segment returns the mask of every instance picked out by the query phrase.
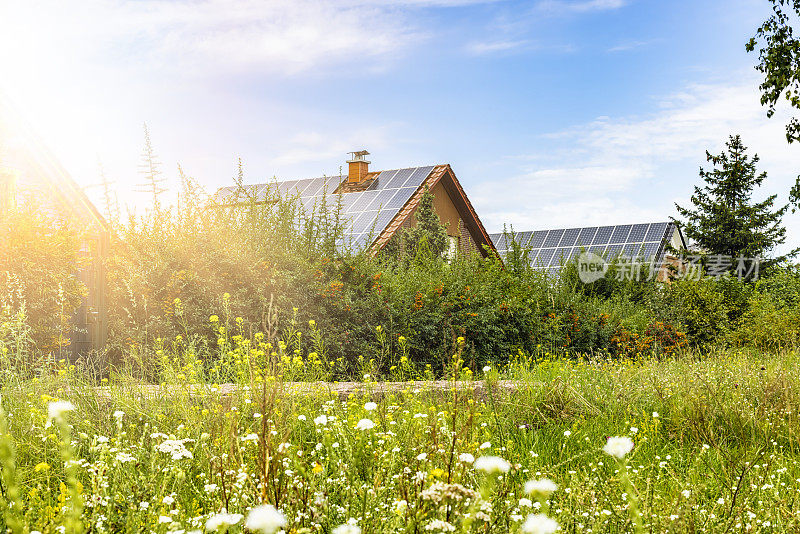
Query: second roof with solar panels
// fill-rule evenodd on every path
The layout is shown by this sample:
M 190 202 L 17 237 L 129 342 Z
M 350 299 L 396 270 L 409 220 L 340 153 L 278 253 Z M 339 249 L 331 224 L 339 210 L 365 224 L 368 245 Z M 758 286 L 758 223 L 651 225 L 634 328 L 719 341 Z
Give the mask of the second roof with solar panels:
M 656 222 L 649 223 L 601 226 L 519 232 L 497 233 L 490 235 L 499 254 L 504 258 L 511 246 L 510 240 L 514 239 L 521 247 L 529 249 L 529 257 L 533 266 L 537 268 L 555 272 L 565 263 L 584 251 L 596 254 L 610 260 L 616 257 L 623 257 L 654 264 L 656 268 L 660 269 L 671 249 L 679 251 L 686 249 L 687 242 L 679 227 L 674 222 Z
M 365 158 L 367 151 L 351 152 L 348 175 L 285 181 L 244 186 L 232 186 L 219 189 L 214 198 L 221 205 L 233 205 L 248 202 L 270 202 L 276 193 L 285 196 L 296 196 L 306 212 L 319 211 L 324 198 L 329 210 L 334 210 L 341 201 L 341 215 L 345 232 L 343 245 L 357 249 L 369 248 L 375 251 L 383 247 L 400 228 L 415 225 L 414 214 L 426 189 L 435 194 L 434 205 L 439 216 L 446 225 L 452 248 L 476 250 L 486 255 L 494 249 L 493 243 L 449 165 L 424 166 L 382 171 L 369 171 L 369 162 Z

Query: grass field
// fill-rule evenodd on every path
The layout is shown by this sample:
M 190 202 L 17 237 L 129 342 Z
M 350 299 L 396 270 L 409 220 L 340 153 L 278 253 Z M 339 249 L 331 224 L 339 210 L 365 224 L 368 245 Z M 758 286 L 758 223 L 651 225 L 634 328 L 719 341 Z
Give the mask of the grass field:
M 472 374 L 456 356 L 447 378 L 460 384 L 431 391 L 414 385 L 394 393 L 369 393 L 378 387 L 365 375 L 365 394 L 342 397 L 321 385 L 317 392 L 288 393 L 280 368 L 239 373 L 235 385 L 226 387 L 172 373 L 154 395 L 144 395 L 136 379 L 116 373 L 99 388 L 80 370 L 55 362 L 56 369 L 26 377 L 4 372 L 0 450 L 6 525 L 15 532 L 172 532 L 211 531 L 376 533 L 391 532 L 552 532 L 557 524 L 563 532 L 800 532 L 800 372 L 797 354 L 767 355 L 729 351 L 709 354 L 689 354 L 669 360 L 620 361 L 564 360 L 543 353 Z M 514 389 L 494 387 L 499 379 L 515 380 Z M 626 454 L 625 441 L 613 437 L 630 437 L 634 447 Z M 190 395 L 189 383 L 201 384 Z

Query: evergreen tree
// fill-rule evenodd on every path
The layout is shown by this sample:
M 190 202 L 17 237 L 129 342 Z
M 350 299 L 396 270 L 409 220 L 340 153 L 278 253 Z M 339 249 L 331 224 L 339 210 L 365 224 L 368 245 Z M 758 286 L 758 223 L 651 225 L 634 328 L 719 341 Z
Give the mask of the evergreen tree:
M 766 176 L 766 172 L 757 173 L 758 156 L 749 157 L 739 135 L 730 137 L 726 145 L 727 149 L 718 155 L 713 155 L 706 150 L 706 158 L 714 168 L 708 171 L 701 167 L 699 173 L 706 185 L 695 187 L 691 200 L 694 207 L 686 208 L 675 204 L 677 211 L 685 220 L 683 227 L 687 237 L 695 241 L 701 253 L 712 255 L 724 255 L 734 259 L 731 269 L 736 267 L 736 258 L 743 257 L 748 258 L 765 257 L 777 246 L 785 242 L 785 229 L 782 225 L 782 219 L 789 206 L 775 207 L 776 195 L 772 195 L 760 202 L 753 202 L 752 195 L 755 188 L 761 186 Z M 781 262 L 796 252 L 771 259 L 768 263 Z
M 415 257 L 421 247 L 425 247 L 433 257 L 443 257 L 448 249 L 448 236 L 446 230 L 434 208 L 434 195 L 426 189 L 415 212 L 416 226 L 411 228 L 404 228 L 397 232 L 387 244 L 384 250 L 388 255 L 397 257 L 402 260 Z

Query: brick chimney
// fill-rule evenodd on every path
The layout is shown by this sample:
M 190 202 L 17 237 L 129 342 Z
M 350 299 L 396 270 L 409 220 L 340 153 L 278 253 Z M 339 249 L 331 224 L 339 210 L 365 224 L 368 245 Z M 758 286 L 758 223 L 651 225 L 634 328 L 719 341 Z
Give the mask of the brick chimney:
M 368 167 L 370 162 L 366 160 L 366 156 L 370 154 L 367 150 L 362 150 L 349 153 L 353 156 L 346 162 L 349 164 L 348 183 L 353 184 L 362 182 L 366 177 L 368 173 Z

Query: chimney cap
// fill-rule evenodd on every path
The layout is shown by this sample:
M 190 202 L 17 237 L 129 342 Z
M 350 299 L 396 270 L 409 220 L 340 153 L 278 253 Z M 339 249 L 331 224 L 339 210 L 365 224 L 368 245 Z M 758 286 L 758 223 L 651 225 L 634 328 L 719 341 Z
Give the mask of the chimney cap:
M 347 152 L 352 155 L 352 157 L 348 162 L 364 161 L 367 163 L 365 156 L 370 154 L 367 150 L 359 150 L 361 151 L 357 151 Z

